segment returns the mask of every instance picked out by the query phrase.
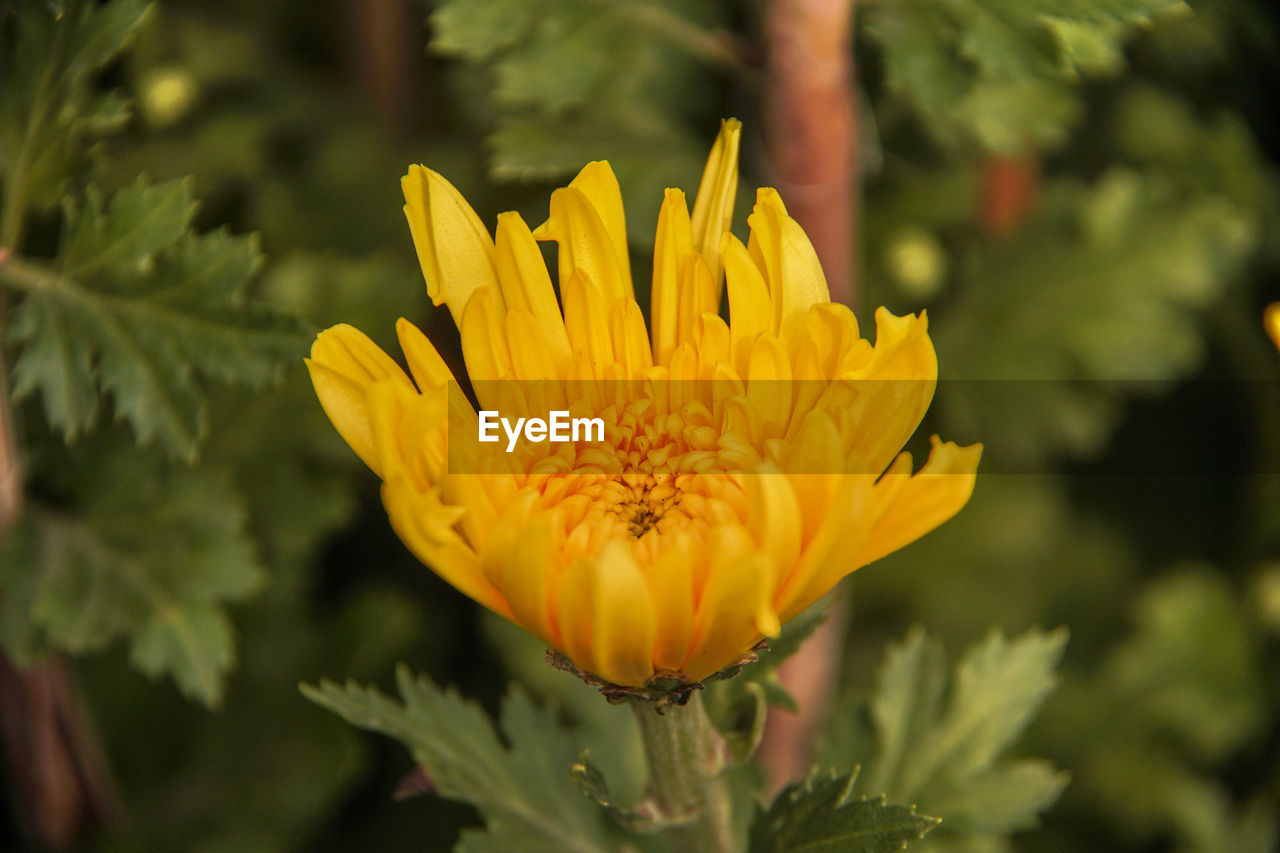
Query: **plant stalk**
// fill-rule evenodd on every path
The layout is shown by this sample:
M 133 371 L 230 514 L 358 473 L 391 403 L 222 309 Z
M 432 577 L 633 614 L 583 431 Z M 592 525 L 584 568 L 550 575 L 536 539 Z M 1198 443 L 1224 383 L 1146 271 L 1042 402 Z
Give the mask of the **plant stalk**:
M 650 794 L 662 815 L 670 821 L 666 831 L 675 853 L 732 853 L 731 800 L 724 772 L 727 752 L 723 741 L 708 718 L 699 692 L 695 691 L 685 706 L 669 705 L 660 714 L 653 703 L 632 702 L 640 730 L 649 772 Z

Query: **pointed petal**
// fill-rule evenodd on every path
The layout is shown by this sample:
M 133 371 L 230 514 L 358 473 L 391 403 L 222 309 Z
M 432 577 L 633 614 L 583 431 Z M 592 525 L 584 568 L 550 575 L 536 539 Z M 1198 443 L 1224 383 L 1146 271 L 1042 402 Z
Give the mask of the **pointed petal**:
M 365 394 L 369 386 L 378 381 L 390 379 L 411 386 L 402 369 L 361 331 L 342 323 L 321 333 L 313 344 L 310 358 L 305 361 L 321 404 L 337 431 L 367 465 L 381 476 Z
M 681 263 L 684 257 L 693 251 L 692 232 L 684 194 L 679 190 L 667 189 L 659 215 L 654 250 L 650 322 L 655 364 L 669 365 L 672 352 L 677 345 Z
M 400 318 L 396 325 L 397 336 L 414 380 L 422 392 L 437 389 L 454 379 L 453 374 L 434 346 L 426 336 L 415 324 L 404 318 Z
M 614 248 L 627 295 L 634 297 L 630 266 L 623 200 L 618 181 L 608 161 L 594 161 L 586 165 L 568 186 L 583 192 L 599 216 Z
M 558 271 L 562 289 L 575 272 L 579 272 L 596 282 L 609 306 L 619 299 L 633 298 L 629 276 L 624 280 L 619 258 L 625 256 L 625 244 L 620 251 L 600 214 L 582 189 L 571 186 L 555 190 L 550 198 L 550 218 L 532 234 L 540 240 L 555 240 L 558 244 Z
M 768 288 L 763 275 L 743 244 L 733 234 L 725 234 L 723 246 L 723 254 L 729 301 L 730 328 L 732 334 L 733 362 L 739 373 L 746 373 L 748 354 L 746 348 L 749 342 L 759 334 L 770 330 L 772 325 L 772 309 Z
M 775 189 L 762 188 L 758 191 L 756 205 L 748 220 L 762 267 L 768 280 L 774 313 L 774 328 L 783 338 L 789 349 L 794 348 L 802 337 L 802 322 L 811 306 L 830 302 L 829 290 L 815 250 L 801 227 L 788 214 Z
M 402 179 L 402 188 L 406 202 L 404 209 L 430 296 L 435 305 L 447 304 L 457 324 L 473 292 L 482 287 L 499 284 L 493 260 L 494 242 L 479 217 L 458 191 L 441 175 L 420 165 L 414 165 Z
M 530 312 L 542 328 L 546 340 L 557 365 L 569 356 L 569 345 L 560 308 L 541 252 L 527 225 L 517 212 L 499 213 L 495 249 L 495 264 L 507 306 L 512 309 L 522 309 Z
M 721 257 L 722 237 L 730 228 L 738 182 L 739 143 L 741 134 L 741 122 L 731 118 L 722 121 L 720 130 L 707 160 L 695 200 L 691 221 L 694 244 L 706 262 L 712 277 L 717 305 L 724 273 Z
M 972 493 L 982 449 L 980 444 L 961 447 L 933 436 L 931 440 L 932 450 L 929 459 L 919 472 L 899 484 L 879 483 L 875 489 L 894 488 L 891 502 L 872 530 L 867 544 L 852 562 L 851 568 L 865 565 L 914 541 L 954 516 L 967 502 Z M 886 474 L 886 478 L 902 476 Z
M 318 398 L 326 414 L 339 434 L 363 462 L 381 478 L 382 473 L 373 439 L 371 426 L 365 398 L 365 387 L 332 369 L 311 359 L 305 361 Z
M 842 429 L 849 442 L 849 458 L 858 473 L 878 474 L 886 467 L 918 427 L 932 399 L 936 387 L 937 358 L 927 332 L 926 318 L 909 315 L 897 318 L 882 308 L 876 311 L 877 339 L 871 357 L 863 367 L 849 375 L 855 378 L 856 398 L 842 414 Z

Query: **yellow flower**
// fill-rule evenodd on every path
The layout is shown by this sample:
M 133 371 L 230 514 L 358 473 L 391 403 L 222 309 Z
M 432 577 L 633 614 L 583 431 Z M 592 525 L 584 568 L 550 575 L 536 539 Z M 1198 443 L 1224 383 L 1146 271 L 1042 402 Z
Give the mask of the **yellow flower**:
M 1264 325 L 1268 334 L 1277 348 L 1280 348 L 1280 302 L 1269 304 L 1264 311 Z
M 593 162 L 550 198 L 550 219 L 532 232 L 517 213 L 500 214 L 494 238 L 452 184 L 431 170 L 414 165 L 404 179 L 405 209 L 431 299 L 448 307 L 460 331 L 467 372 L 485 409 L 516 399 L 535 409 L 535 397 L 606 421 L 605 441 L 530 445 L 522 455 L 504 456 L 501 445 L 486 445 L 488 464 L 477 462 L 475 438 L 455 431 L 478 417 L 432 344 L 406 319 L 396 325 L 410 376 L 359 331 L 341 324 L 320 334 L 307 361 L 319 399 L 340 434 L 383 481 L 383 502 L 397 534 L 418 557 L 461 592 L 526 629 L 586 671 L 617 685 L 638 686 L 661 674 L 698 681 L 726 667 L 854 570 L 917 539 L 955 514 L 969 500 L 981 449 L 934 441 L 929 460 L 914 476 L 910 454 L 898 452 L 920 423 L 933 394 L 938 369 L 925 318 L 876 312 L 876 345 L 861 339 L 853 312 L 831 301 L 816 253 L 774 189 L 758 191 L 746 246 L 728 232 L 736 187 L 739 122 L 723 122 L 690 214 L 682 191 L 667 189 L 657 224 L 649 329 L 634 296 L 620 188 L 607 162 Z M 537 244 L 538 240 L 558 243 L 559 300 Z M 718 316 L 726 282 L 730 322 Z

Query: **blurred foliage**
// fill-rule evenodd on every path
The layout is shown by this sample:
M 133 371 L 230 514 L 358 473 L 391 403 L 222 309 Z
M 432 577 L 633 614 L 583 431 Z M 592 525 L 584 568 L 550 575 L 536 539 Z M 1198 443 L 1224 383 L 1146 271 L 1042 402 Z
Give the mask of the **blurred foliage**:
M 643 271 L 663 186 L 693 186 L 708 141 L 723 114 L 747 119 L 743 187 L 772 182 L 760 137 L 764 44 L 755 0 L 439 0 L 405 11 L 402 42 L 373 48 L 358 25 L 374 4 L 280 0 L 21 0 L 0 5 L 0 244 L 12 254 L 0 271 L 11 418 L 26 482 L 25 509 L 0 552 L 0 642 L 16 661 L 71 654 L 132 818 L 85 840 L 86 850 L 432 849 L 507 849 L 522 825 L 512 803 L 555 803 L 575 838 L 617 842 L 619 829 L 577 792 L 569 770 L 583 751 L 620 804 L 644 794 L 634 722 L 543 662 L 537 643 L 470 606 L 407 555 L 388 529 L 373 482 L 327 426 L 300 367 L 307 329 L 345 320 L 389 344 L 396 316 L 417 316 L 456 360 L 448 315 L 429 311 L 400 210 L 398 179 L 409 162 L 426 162 L 451 178 L 486 217 L 511 207 L 540 222 L 548 186 L 593 159 L 610 159 L 622 182 L 637 269 Z M 865 116 L 861 309 L 928 310 L 944 381 L 923 432 L 985 442 L 987 475 L 958 519 L 853 579 L 843 695 L 820 747 L 824 770 L 760 810 L 761 818 L 837 802 L 848 819 L 880 795 L 943 820 L 914 850 L 1272 851 L 1277 841 L 1280 510 L 1280 359 L 1260 331 L 1261 305 L 1277 298 L 1277 19 L 1268 4 L 1245 0 L 1084 0 L 1068 3 L 910 1 L 861 3 L 856 35 Z M 480 799 L 478 810 L 433 795 L 391 800 L 413 761 L 305 702 L 295 685 L 324 677 L 383 682 L 398 658 L 429 675 L 403 682 L 413 710 L 371 692 L 329 688 L 329 701 L 395 722 L 422 762 L 442 762 L 441 718 L 481 751 L 489 777 L 444 777 L 441 794 Z M 803 626 L 792 623 L 773 657 L 707 696 L 717 719 L 750 751 L 765 704 L 786 705 L 775 667 Z M 399 117 L 379 106 L 375 54 L 392 66 L 402 52 Z M 1187 471 L 1119 476 L 1133 456 L 1187 461 Z M 552 733 L 552 751 L 536 755 L 503 739 L 532 725 Z M 1023 205 L 991 217 L 1013 174 Z M 496 779 L 511 796 L 488 800 L 476 780 Z M 1036 625 L 1070 627 L 1067 651 Z M 0 848 L 25 843 L 0 822 Z M 940 645 L 971 650 L 948 667 Z M 508 675 L 524 687 L 500 703 Z
M 997 0 L 993 2 L 946 2 L 919 0 L 908 3 L 872 3 L 866 10 L 864 27 L 882 48 L 886 87 L 898 97 L 910 102 L 914 116 L 943 146 L 978 145 L 988 150 L 1015 153 L 1027 146 L 1052 146 L 1062 143 L 1083 108 L 1076 85 L 1082 76 L 1113 76 L 1125 67 L 1124 44 L 1138 26 L 1150 25 L 1156 16 L 1189 11 L 1183 0 L 1105 0 L 1062 3 L 1042 0 Z

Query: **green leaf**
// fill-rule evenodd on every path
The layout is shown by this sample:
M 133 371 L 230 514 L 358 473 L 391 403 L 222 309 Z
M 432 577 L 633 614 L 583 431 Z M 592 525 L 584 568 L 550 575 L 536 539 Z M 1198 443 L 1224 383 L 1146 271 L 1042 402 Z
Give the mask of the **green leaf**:
M 83 212 L 70 211 L 57 269 L 15 259 L 0 270 L 0 282 L 26 295 L 16 310 L 8 336 L 20 349 L 14 368 L 14 395 L 19 398 L 40 391 L 49 422 L 70 439 L 93 426 L 101 394 L 112 397 L 116 416 L 129 422 L 141 443 L 156 438 L 173 453 L 194 460 L 207 429 L 207 403 L 199 376 L 260 386 L 276 378 L 282 362 L 299 357 L 304 346 L 295 324 L 243 305 L 243 289 L 261 262 L 256 240 L 217 232 L 198 236 L 187 231 L 195 207 L 186 180 L 152 185 L 141 179 L 104 202 L 95 190 L 87 194 Z
M 121 97 L 113 93 L 98 95 L 92 89 L 92 75 L 125 49 L 149 16 L 150 6 L 145 0 L 115 0 L 109 3 L 82 2 L 61 14 L 41 3 L 26 3 L 17 15 L 0 16 L 0 170 L 6 193 L 20 193 L 11 212 L 20 217 L 25 201 L 43 206 L 56 204 L 63 182 L 82 165 L 87 139 L 119 128 L 126 113 Z
M 100 650 L 121 637 L 129 640 L 133 661 L 149 675 L 170 675 L 184 695 L 215 707 L 221 700 L 224 678 L 235 662 L 234 638 L 223 606 L 254 594 L 264 580 L 254 547 L 246 533 L 246 516 L 239 497 L 222 474 L 171 467 L 150 455 L 139 457 L 136 451 L 98 446 L 97 466 L 75 472 L 77 497 L 74 511 L 34 503 L 0 551 L 0 621 L 6 625 L 0 637 L 9 653 L 25 663 L 53 649 L 81 653 Z
M 1182 0 L 1116 0 L 1107 3 L 1012 0 L 952 2 L 948 0 L 925 0 L 909 3 L 871 4 L 862 17 L 869 35 L 882 45 L 887 83 L 891 93 L 912 105 L 927 130 L 943 145 L 957 149 L 976 143 L 990 150 L 1015 154 L 1029 146 L 1051 146 L 1062 142 L 1081 109 L 1075 85 L 1080 75 L 1098 76 L 1118 73 L 1123 64 L 1123 45 L 1139 27 L 1146 26 L 1158 15 L 1187 9 Z
M 916 802 L 945 822 L 924 847 L 961 840 L 977 844 L 993 843 L 1010 832 L 1035 826 L 1038 815 L 1057 800 L 1068 777 L 1044 761 L 1026 759 L 1008 760 L 1004 756 L 1056 684 L 1054 672 L 1066 642 L 1066 631 L 1047 633 L 1032 631 L 1012 641 L 995 632 L 964 655 L 948 683 L 945 658 L 939 644 L 917 628 L 887 654 L 870 700 L 847 697 L 833 715 L 819 752 L 824 760 L 848 766 L 861 759 L 865 768 L 856 788 L 865 794 L 883 794 L 895 802 Z
M 787 853 L 792 850 L 831 853 L 887 853 L 904 849 L 912 842 L 921 838 L 939 823 L 938 819 L 916 814 L 914 806 L 887 805 L 883 797 L 871 798 L 851 796 L 858 770 L 840 776 L 831 770 L 821 771 L 815 768 L 804 780 L 791 784 L 778 794 L 768 811 L 758 814 L 750 830 L 750 853 Z
M 387 697 L 375 689 L 349 684 L 344 688 L 329 682 L 301 687 L 306 696 L 357 726 L 388 735 L 404 744 L 441 795 L 473 804 L 485 818 L 486 832 L 465 832 L 458 849 L 470 851 L 519 850 L 591 852 L 612 849 L 599 809 L 580 795 L 569 773 L 577 757 L 571 736 L 557 722 L 552 711 L 536 707 L 522 692 L 512 691 L 502 705 L 502 728 L 510 747 L 503 744 L 486 713 L 451 690 L 441 690 L 425 677 L 414 677 L 402 666 L 396 676 L 403 704 Z

